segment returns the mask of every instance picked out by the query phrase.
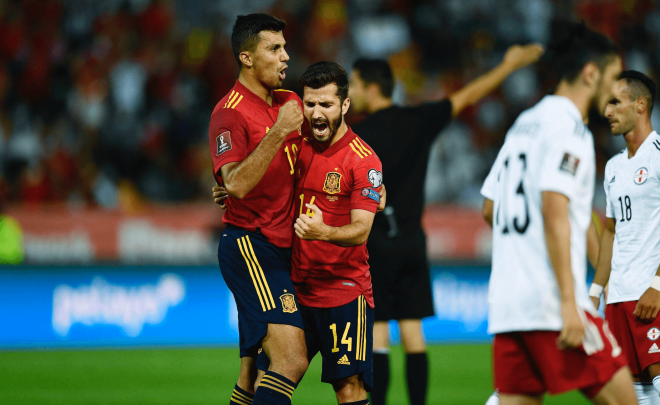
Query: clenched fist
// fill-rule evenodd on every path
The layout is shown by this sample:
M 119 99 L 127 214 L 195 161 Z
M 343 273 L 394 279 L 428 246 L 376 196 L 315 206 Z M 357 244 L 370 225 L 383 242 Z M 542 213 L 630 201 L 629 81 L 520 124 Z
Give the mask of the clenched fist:
M 304 117 L 300 105 L 294 100 L 290 100 L 280 107 L 277 120 L 274 128 L 277 127 L 277 129 L 282 131 L 283 136 L 287 136 L 301 127 Z

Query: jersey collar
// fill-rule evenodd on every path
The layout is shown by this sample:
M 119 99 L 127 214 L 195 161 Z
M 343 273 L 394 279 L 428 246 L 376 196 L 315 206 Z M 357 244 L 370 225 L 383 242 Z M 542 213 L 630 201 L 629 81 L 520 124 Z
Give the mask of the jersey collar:
M 648 147 L 647 144 L 653 143 L 653 139 L 658 135 L 656 131 L 652 131 L 643 142 L 638 149 L 636 154 L 632 158 L 628 158 L 628 160 L 631 160 L 638 156 L 641 151 L 646 149 Z M 627 152 L 627 148 L 626 146 L 626 150 Z
M 345 147 L 357 136 L 352 130 L 350 126 L 347 126 L 348 129 L 345 135 L 337 142 L 328 148 L 324 148 L 324 144 L 316 142 L 314 142 L 314 149 L 318 152 L 323 156 L 329 157 L 333 155 Z
M 245 99 L 249 101 L 249 102 L 267 110 L 273 108 L 280 106 L 279 99 L 277 95 L 277 92 L 273 91 L 273 103 L 272 107 L 266 102 L 237 80 L 236 80 L 234 88 L 239 94 L 243 95 Z
M 567 97 L 554 95 L 546 95 L 545 97 L 553 103 L 560 105 L 575 119 L 580 122 L 584 125 L 584 120 L 579 110 L 575 104 L 569 99 Z

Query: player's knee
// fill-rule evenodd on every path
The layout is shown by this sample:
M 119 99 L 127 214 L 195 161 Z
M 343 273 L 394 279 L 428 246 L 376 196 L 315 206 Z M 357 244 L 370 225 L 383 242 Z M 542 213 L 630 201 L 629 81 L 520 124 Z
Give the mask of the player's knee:
M 366 394 L 363 384 L 356 376 L 348 378 L 337 380 L 332 384 L 335 391 L 338 402 L 340 404 L 347 402 L 353 402 L 362 399 L 361 397 L 365 396 Z

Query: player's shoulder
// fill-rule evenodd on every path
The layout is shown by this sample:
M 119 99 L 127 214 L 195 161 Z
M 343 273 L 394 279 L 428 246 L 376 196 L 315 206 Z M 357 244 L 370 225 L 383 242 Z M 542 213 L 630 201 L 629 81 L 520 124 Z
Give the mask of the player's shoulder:
M 348 144 L 346 150 L 348 155 L 353 158 L 352 160 L 359 165 L 362 162 L 380 162 L 380 160 L 373 148 L 359 136 L 357 134 Z
M 302 105 L 302 101 L 300 97 L 294 92 L 290 90 L 282 89 L 276 89 L 273 91 L 274 97 L 276 97 L 278 101 L 278 102 L 282 104 L 287 102 L 291 100 L 295 100 L 296 101 L 300 104 Z
M 529 110 L 528 120 L 532 120 L 539 123 L 539 134 L 546 135 L 555 138 L 564 138 L 585 139 L 589 138 L 591 133 L 588 128 L 584 123 L 576 107 L 566 98 L 557 96 L 546 96 L 536 105 Z
M 654 160 L 659 160 L 660 158 L 660 134 L 654 131 L 651 135 L 652 137 L 653 135 L 653 139 L 651 139 L 652 143 L 653 147 L 654 145 L 653 152 Z

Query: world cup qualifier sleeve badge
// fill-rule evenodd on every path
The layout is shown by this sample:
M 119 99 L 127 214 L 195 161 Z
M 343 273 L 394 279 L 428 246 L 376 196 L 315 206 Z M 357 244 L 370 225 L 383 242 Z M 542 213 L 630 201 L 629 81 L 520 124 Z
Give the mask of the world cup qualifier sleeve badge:
M 341 174 L 336 172 L 327 173 L 324 185 L 323 190 L 324 191 L 330 194 L 335 194 L 340 192 L 340 186 Z

